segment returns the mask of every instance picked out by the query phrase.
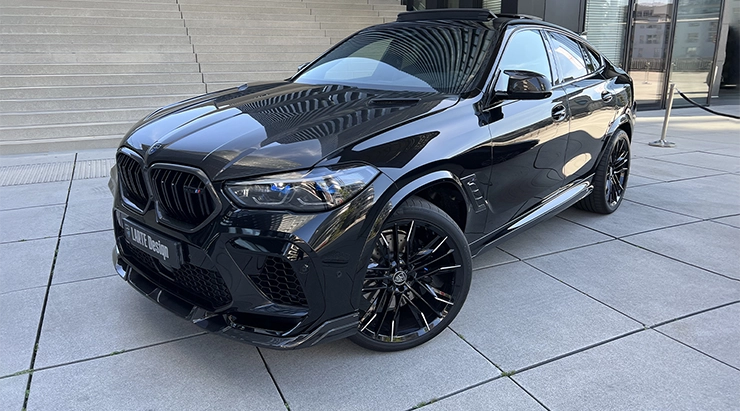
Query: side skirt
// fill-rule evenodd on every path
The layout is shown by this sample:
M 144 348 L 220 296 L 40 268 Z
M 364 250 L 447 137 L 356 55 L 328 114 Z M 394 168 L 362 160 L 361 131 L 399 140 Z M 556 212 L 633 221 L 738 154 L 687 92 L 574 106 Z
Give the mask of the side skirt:
M 536 224 L 556 215 L 560 212 L 566 209 L 590 194 L 593 190 L 592 180 L 593 175 L 584 179 L 574 182 L 567 186 L 563 187 L 546 198 L 539 204 L 524 214 L 517 217 L 499 229 L 469 245 L 474 258 L 487 247 L 493 245 L 510 238 Z

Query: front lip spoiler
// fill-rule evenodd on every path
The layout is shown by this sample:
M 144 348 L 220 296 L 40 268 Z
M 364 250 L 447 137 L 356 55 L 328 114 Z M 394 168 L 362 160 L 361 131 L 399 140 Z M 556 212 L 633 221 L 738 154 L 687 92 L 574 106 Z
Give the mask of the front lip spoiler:
M 118 274 L 135 289 L 151 300 L 182 318 L 192 322 L 207 331 L 241 341 L 252 345 L 275 349 L 293 349 L 313 346 L 321 342 L 327 342 L 348 337 L 356 333 L 359 322 L 359 314 L 356 312 L 326 321 L 308 333 L 290 337 L 264 334 L 245 327 L 235 328 L 225 319 L 226 315 L 211 312 L 187 302 L 152 283 L 120 258 L 118 247 L 114 246 L 112 256 L 115 269 Z

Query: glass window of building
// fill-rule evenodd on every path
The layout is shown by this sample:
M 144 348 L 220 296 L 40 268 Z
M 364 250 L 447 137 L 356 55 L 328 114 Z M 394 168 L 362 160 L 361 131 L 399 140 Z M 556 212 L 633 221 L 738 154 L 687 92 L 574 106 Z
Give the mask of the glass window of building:
M 589 43 L 591 44 L 612 62 L 619 66 L 623 66 L 623 61 L 625 50 L 625 42 L 620 40 L 626 38 L 629 0 L 588 0 L 586 4 L 585 23 L 586 37 Z M 644 10 L 650 13 L 651 10 Z M 641 41 L 644 41 L 644 35 Z

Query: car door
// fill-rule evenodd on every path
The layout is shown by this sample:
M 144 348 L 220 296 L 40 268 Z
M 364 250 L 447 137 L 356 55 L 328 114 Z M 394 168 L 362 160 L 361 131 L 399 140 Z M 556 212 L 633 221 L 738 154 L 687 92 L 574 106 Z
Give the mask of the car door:
M 564 87 L 567 97 L 567 102 L 570 113 L 570 130 L 566 152 L 566 159 L 563 171 L 565 184 L 575 181 L 593 170 L 610 126 L 616 115 L 616 100 L 612 86 L 614 79 L 605 76 L 601 58 L 578 40 L 561 33 L 547 30 L 547 35 L 558 70 L 556 82 Z
M 541 32 L 536 29 L 525 28 L 513 31 L 509 36 L 496 68 L 496 79 L 492 92 L 492 103 L 486 112 L 492 137 L 492 164 L 491 185 L 488 192 L 490 211 L 486 226 L 488 232 L 495 231 L 515 217 L 525 212 L 562 186 L 564 177 L 562 173 L 567 145 L 569 115 L 566 107 L 565 92 L 562 87 L 554 87 L 551 97 L 539 100 L 500 100 L 495 97 L 495 91 L 505 91 L 508 77 L 504 72 L 508 70 L 525 70 L 542 74 L 552 82 L 551 62 Z

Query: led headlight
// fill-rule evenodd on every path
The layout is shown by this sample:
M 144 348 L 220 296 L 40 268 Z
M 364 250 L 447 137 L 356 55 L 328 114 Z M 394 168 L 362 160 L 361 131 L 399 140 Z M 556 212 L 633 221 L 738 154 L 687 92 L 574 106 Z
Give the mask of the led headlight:
M 332 209 L 348 201 L 361 191 L 379 174 L 378 170 L 371 166 L 363 165 L 362 166 L 318 168 L 307 171 L 285 173 L 261 177 L 257 179 L 227 183 L 225 187 L 227 194 L 238 204 L 246 208 L 252 208 L 296 211 L 301 212 L 314 212 Z

